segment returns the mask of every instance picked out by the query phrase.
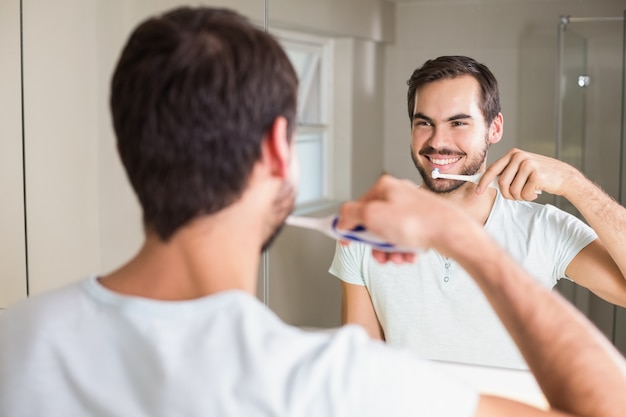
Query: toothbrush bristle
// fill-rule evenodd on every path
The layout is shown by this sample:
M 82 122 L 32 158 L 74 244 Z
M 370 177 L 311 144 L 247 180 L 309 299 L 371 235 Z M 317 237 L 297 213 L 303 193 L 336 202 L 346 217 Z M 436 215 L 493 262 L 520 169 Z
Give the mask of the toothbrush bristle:
M 440 174 L 439 168 L 434 168 L 432 172 L 431 171 L 431 176 L 434 180 L 435 179 L 439 178 L 439 174 Z

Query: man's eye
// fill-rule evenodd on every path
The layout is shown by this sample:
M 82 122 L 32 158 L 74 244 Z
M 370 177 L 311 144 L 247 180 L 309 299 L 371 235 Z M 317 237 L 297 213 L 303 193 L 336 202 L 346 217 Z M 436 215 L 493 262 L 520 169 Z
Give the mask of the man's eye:
M 431 123 L 427 121 L 421 120 L 419 120 L 414 123 L 414 126 L 431 126 Z
M 451 125 L 455 127 L 462 126 L 466 125 L 467 124 L 461 121 L 453 121 L 452 120 Z

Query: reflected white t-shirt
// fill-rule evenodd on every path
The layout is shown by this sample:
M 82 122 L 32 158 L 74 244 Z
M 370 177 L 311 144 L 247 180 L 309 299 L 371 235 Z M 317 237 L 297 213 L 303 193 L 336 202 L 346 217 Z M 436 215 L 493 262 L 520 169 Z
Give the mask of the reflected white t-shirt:
M 333 333 L 307 333 L 283 323 L 257 299 L 241 291 L 230 291 L 190 301 L 167 302 L 120 295 L 101 286 L 94 277 L 18 304 L 0 315 L 0 415 L 13 417 L 28 416 L 62 417 L 79 416 L 247 416 L 420 416 L 471 417 L 477 405 L 478 393 L 448 375 L 435 364 L 416 359 L 411 353 L 399 351 L 370 340 L 359 327 L 350 326 Z
M 454 261 L 432 250 L 420 254 L 416 262 L 411 264 L 380 264 L 372 258 L 370 247 L 353 243 L 346 247 L 338 245 L 329 272 L 346 282 L 367 287 L 376 313 L 388 344 L 411 349 L 421 357 L 428 359 L 522 369 L 528 368 L 518 349 L 479 288 L 469 274 Z M 499 191 L 484 229 L 521 264 L 533 277 L 547 288 L 552 288 L 560 278 L 566 277 L 565 271 L 571 260 L 586 246 L 598 237 L 596 233 L 587 225 L 575 217 L 552 206 L 504 199 Z

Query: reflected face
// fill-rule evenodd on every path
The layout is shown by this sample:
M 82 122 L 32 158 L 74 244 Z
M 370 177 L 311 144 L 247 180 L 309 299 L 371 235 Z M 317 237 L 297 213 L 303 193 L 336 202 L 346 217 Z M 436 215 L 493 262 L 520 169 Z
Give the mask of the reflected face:
M 488 147 L 497 140 L 486 124 L 479 106 L 480 88 L 478 81 L 469 75 L 434 82 L 424 85 L 417 90 L 412 128 L 411 156 L 422 178 L 425 187 L 437 193 L 449 193 L 469 184 L 461 181 L 442 179 L 432 179 L 431 173 L 434 168 L 438 168 L 442 173 L 471 175 L 485 170 Z

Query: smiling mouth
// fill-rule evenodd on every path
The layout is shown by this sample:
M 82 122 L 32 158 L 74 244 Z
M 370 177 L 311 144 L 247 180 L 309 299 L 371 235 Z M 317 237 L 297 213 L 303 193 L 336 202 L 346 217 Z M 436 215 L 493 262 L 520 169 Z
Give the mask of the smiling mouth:
M 440 166 L 453 164 L 457 162 L 462 158 L 460 157 L 449 158 L 441 159 L 439 158 L 427 157 L 431 163 L 432 163 L 436 165 L 442 165 Z

